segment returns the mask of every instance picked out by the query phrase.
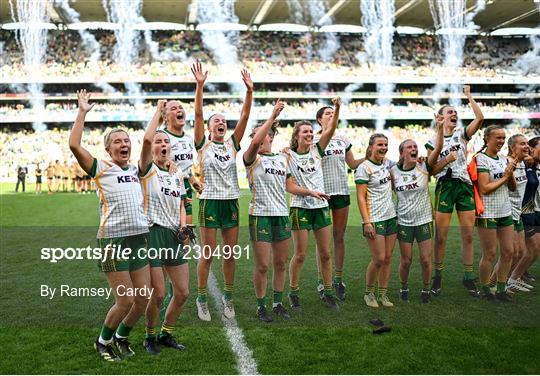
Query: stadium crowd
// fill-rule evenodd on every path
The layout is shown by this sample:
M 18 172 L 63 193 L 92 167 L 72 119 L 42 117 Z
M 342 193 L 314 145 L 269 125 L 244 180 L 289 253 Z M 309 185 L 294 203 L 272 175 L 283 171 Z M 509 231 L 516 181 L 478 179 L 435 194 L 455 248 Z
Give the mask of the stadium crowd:
M 332 53 L 333 60 L 324 62 L 320 52 L 325 34 L 311 33 L 260 32 L 248 31 L 239 34 L 238 49 L 238 59 L 249 69 L 257 74 L 298 76 L 331 70 L 337 75 L 350 76 L 369 74 L 376 68 L 365 65 L 365 53 L 362 37 L 350 34 L 339 34 L 337 39 L 340 47 Z M 113 31 L 93 31 L 100 46 L 98 62 L 91 62 L 89 58 L 94 51 L 89 51 L 76 31 L 66 30 L 49 31 L 43 74 L 49 77 L 65 77 L 119 75 L 125 72 L 126 68 L 114 63 L 113 57 L 115 38 Z M 161 31 L 152 33 L 153 41 L 158 41 L 160 58 L 154 56 L 143 38 L 139 39 L 139 58 L 131 69 L 136 75 L 145 77 L 182 76 L 189 72 L 189 60 L 198 59 L 207 63 L 211 74 L 218 75 L 217 65 L 213 64 L 212 54 L 203 44 L 200 33 L 195 31 L 184 31 L 178 32 Z M 518 58 L 530 49 L 529 41 L 524 38 L 503 38 L 477 36 L 467 39 L 464 51 L 464 64 L 460 71 L 463 76 L 490 77 L 511 72 Z M 395 35 L 393 46 L 393 68 L 386 73 L 397 77 L 405 73 L 415 76 L 447 75 L 442 66 L 442 59 L 437 37 L 433 35 L 408 36 Z M 0 37 L 3 47 L 1 72 L 6 78 L 24 72 L 23 53 L 16 43 L 15 32 L 0 30 Z
M 16 181 L 18 165 L 28 167 L 29 176 L 34 176 L 38 163 L 43 168 L 57 160 L 70 164 L 74 162 L 66 141 L 69 135 L 69 129 L 52 129 L 42 132 L 37 132 L 24 130 L 15 132 L 0 132 L 0 181 Z M 392 127 L 385 131 L 389 136 L 389 154 L 391 158 L 397 156 L 399 143 L 403 140 L 410 138 L 416 140 L 422 154 L 426 153 L 424 145 L 432 136 L 433 132 L 431 128 L 418 125 L 409 125 L 403 128 L 399 127 Z M 340 127 L 337 132 L 352 141 L 354 155 L 364 155 L 369 137 L 373 132 L 373 128 L 361 127 Z M 107 158 L 106 153 L 102 145 L 103 137 L 112 127 L 86 130 L 83 137 L 89 151 L 98 158 Z M 287 146 L 291 137 L 292 127 L 280 127 L 274 142 L 276 150 L 281 150 Z M 132 141 L 132 156 L 139 156 L 144 133 L 143 129 L 130 129 L 129 133 Z M 517 125 L 508 127 L 508 137 L 516 133 L 522 133 L 528 137 L 532 137 L 540 132 L 539 127 L 523 128 Z M 469 154 L 479 150 L 482 145 L 482 129 L 468 143 Z M 239 157 L 238 159 L 239 177 L 243 178 L 245 169 Z M 245 179 L 241 179 L 245 186 Z
M 412 118 L 416 114 L 433 113 L 433 108 L 425 104 L 410 101 L 400 104 L 396 103 L 386 106 L 380 106 L 374 103 L 355 100 L 343 106 L 343 119 L 349 119 L 370 117 L 374 114 L 385 113 L 389 118 L 393 114 L 411 114 Z M 138 104 L 102 102 L 96 104 L 94 112 L 106 115 L 114 115 L 127 116 L 131 119 L 135 116 L 138 121 L 149 120 L 153 107 L 151 101 Z M 487 115 L 494 113 L 524 114 L 540 112 L 540 105 L 526 106 L 509 103 L 498 102 L 494 104 L 481 103 L 482 107 Z M 316 112 L 321 102 L 305 100 L 298 102 L 289 99 L 287 114 L 283 115 L 285 119 L 303 119 Z M 15 117 L 24 122 L 26 117 L 37 114 L 37 110 L 28 105 L 20 104 L 15 104 L 0 106 L 0 117 Z M 52 122 L 54 117 L 59 115 L 72 116 L 77 107 L 75 102 L 49 102 L 45 107 L 44 119 L 50 118 Z M 239 115 L 241 108 L 241 104 L 232 100 L 223 100 L 207 104 L 210 113 L 225 113 L 231 116 Z M 254 102 L 254 119 L 263 120 L 272 107 L 271 103 Z M 193 114 L 193 102 L 182 102 L 188 114 Z M 463 114 L 470 113 L 468 107 L 462 107 L 457 110 Z M 127 117 L 120 120 L 127 121 Z

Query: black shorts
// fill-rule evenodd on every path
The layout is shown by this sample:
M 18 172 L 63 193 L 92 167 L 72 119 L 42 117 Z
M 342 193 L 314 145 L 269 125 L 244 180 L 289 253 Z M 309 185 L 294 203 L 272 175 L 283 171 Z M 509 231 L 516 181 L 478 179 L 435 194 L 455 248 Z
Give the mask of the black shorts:
M 41 184 L 42 182 L 42 178 L 40 177 L 36 177 L 36 184 Z
M 522 214 L 521 217 L 523 222 L 525 234 L 526 235 L 524 236 L 528 238 L 540 233 L 540 212 L 536 212 L 534 213 Z

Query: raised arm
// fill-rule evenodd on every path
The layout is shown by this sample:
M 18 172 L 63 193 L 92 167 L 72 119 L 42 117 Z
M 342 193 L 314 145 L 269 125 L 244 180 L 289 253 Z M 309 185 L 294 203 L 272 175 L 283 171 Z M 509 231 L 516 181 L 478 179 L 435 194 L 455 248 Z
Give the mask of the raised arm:
M 339 121 L 339 117 L 341 102 L 341 97 L 336 97 L 331 100 L 334 106 L 334 113 L 330 127 L 322 131 L 322 133 L 319 142 L 318 141 L 321 150 L 325 150 L 327 146 L 335 132 Z
M 443 116 L 439 114 L 435 115 L 436 127 L 436 132 L 437 130 L 434 148 L 433 150 L 428 149 L 428 155 L 427 162 L 430 167 L 434 167 L 436 164 L 439 156 L 442 150 L 444 141 Z
M 193 63 L 191 70 L 196 80 L 195 107 L 194 136 L 195 146 L 200 145 L 204 137 L 204 127 L 203 104 L 203 87 L 208 75 L 208 71 L 203 72 L 202 66 L 200 62 Z
M 162 122 L 164 109 L 165 111 L 166 100 L 158 100 L 156 110 L 146 129 L 143 140 L 139 162 L 139 170 L 141 174 L 145 172 L 152 160 L 152 145 L 155 134 L 158 128 Z
M 249 117 L 252 105 L 253 97 L 253 90 L 254 86 L 249 73 L 245 68 L 241 72 L 244 83 L 247 89 L 239 121 L 238 122 L 233 133 L 234 138 L 238 145 L 239 145 L 242 138 L 243 138 Z
M 345 159 L 346 157 L 346 162 L 348 166 L 351 170 L 356 170 L 356 169 L 361 163 L 365 161 L 365 158 L 355 159 L 354 154 L 351 149 L 346 152 Z
M 269 118 L 265 122 L 262 126 L 258 128 L 248 148 L 244 154 L 243 157 L 244 164 L 248 165 L 252 164 L 255 159 L 261 144 L 264 140 L 270 129 L 271 129 L 272 125 L 279 115 L 285 106 L 285 102 L 278 99 Z
M 79 108 L 76 119 L 71 131 L 69 139 L 69 147 L 75 157 L 83 170 L 88 174 L 90 174 L 94 158 L 81 144 L 82 136 L 86 114 L 92 109 L 95 103 L 89 105 L 90 93 L 85 92 L 87 90 L 77 91 L 78 102 Z
M 476 102 L 473 98 L 470 92 L 470 85 L 464 85 L 463 91 L 465 96 L 466 96 L 473 111 L 476 118 L 466 127 L 466 135 L 468 139 L 471 139 L 474 134 L 478 131 L 482 124 L 484 120 L 484 116 L 480 108 Z

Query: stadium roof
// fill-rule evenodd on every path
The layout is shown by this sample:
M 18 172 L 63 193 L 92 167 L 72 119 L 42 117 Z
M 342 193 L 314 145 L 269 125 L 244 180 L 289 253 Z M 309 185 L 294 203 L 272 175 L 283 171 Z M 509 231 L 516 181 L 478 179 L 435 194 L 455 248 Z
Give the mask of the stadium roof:
M 490 31 L 504 27 L 538 27 L 540 23 L 540 0 L 486 0 L 486 9 L 475 16 L 474 22 L 481 27 L 479 31 Z M 301 23 L 305 25 L 319 25 L 325 23 L 324 16 L 318 19 L 314 19 L 307 14 L 302 15 L 302 22 L 295 22 L 286 0 L 235 0 L 235 12 L 239 19 L 239 23 L 249 26 L 253 25 L 283 23 Z M 200 4 L 211 0 L 144 0 L 142 14 L 147 22 L 169 22 L 190 25 L 197 18 L 193 11 Z M 411 26 L 433 31 L 434 27 L 428 0 L 395 0 L 396 18 L 395 26 Z M 331 18 L 333 24 L 361 25 L 360 0 L 328 0 L 326 19 Z M 106 14 L 102 4 L 102 0 L 81 0 L 70 1 L 70 5 L 79 13 L 81 21 L 107 21 Z M 13 22 L 10 11 L 10 3 L 16 4 L 16 0 L 1 0 L 0 5 L 0 20 L 1 24 Z M 62 12 L 50 11 L 54 22 L 62 22 Z M 476 0 L 467 0 L 467 11 L 473 10 Z M 303 3 L 316 0 L 299 0 Z

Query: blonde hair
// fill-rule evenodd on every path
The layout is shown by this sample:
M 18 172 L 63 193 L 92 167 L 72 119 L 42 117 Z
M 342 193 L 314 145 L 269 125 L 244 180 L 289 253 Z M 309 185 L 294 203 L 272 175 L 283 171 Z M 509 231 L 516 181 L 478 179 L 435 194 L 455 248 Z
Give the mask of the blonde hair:
M 522 134 L 513 134 L 508 140 L 508 156 L 513 156 L 513 150 L 512 150 L 516 143 L 518 138 L 523 137 L 527 141 L 526 137 Z
M 398 149 L 400 155 L 399 158 L 397 165 L 402 168 L 403 167 L 404 159 L 401 155 L 404 149 L 405 144 L 408 142 L 415 142 L 415 141 L 411 139 L 407 139 L 403 141 L 402 141 L 399 146 Z
M 487 149 L 487 141 L 489 137 L 493 131 L 501 129 L 504 130 L 504 126 L 503 126 L 499 124 L 493 124 L 495 125 L 491 125 L 485 128 L 483 138 L 484 144 L 480 150 L 480 152 L 485 151 L 483 150 Z
M 379 138 L 383 138 L 387 140 L 388 142 L 388 137 L 381 133 L 375 133 L 370 136 L 367 149 L 366 150 L 365 158 L 368 159 L 370 156 L 372 149 L 373 144 L 374 144 L 376 139 Z
M 129 135 L 125 129 L 121 128 L 114 128 L 105 135 L 104 140 L 105 149 L 107 150 L 110 146 L 111 142 L 111 138 L 112 134 L 116 133 L 123 132 L 127 134 L 129 139 Z
M 292 134 L 290 142 L 290 149 L 296 152 L 298 148 L 298 136 L 301 126 L 308 125 L 312 127 L 313 130 L 313 126 L 310 121 L 303 120 L 295 123 Z

